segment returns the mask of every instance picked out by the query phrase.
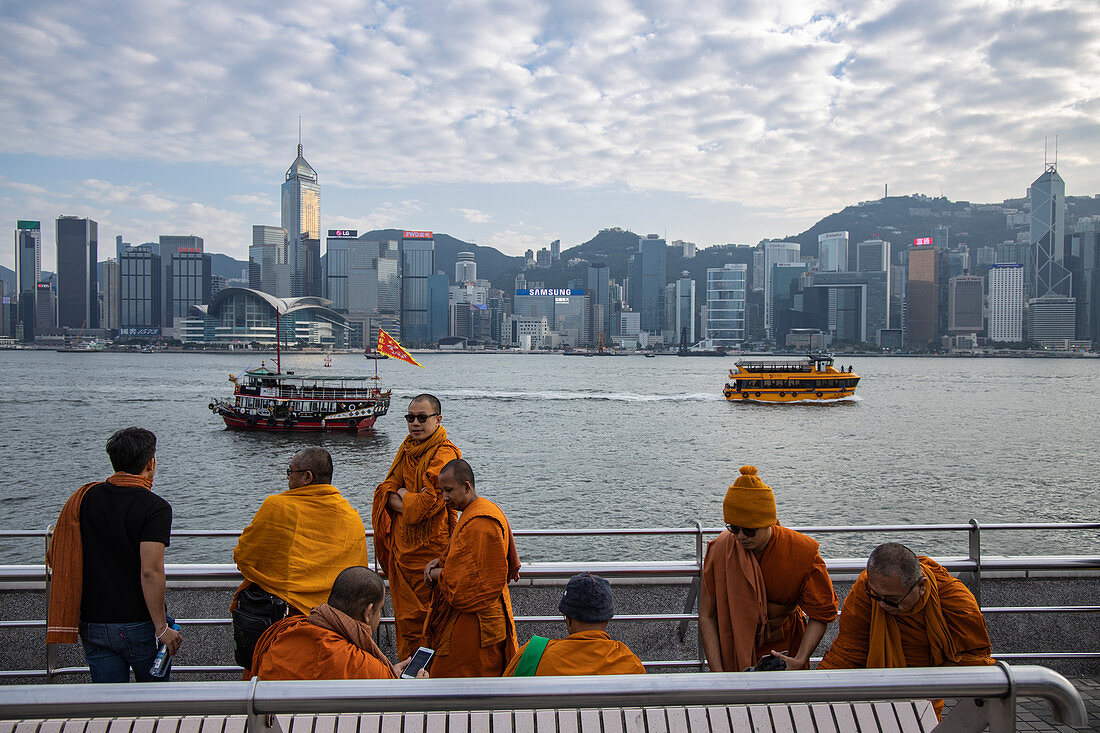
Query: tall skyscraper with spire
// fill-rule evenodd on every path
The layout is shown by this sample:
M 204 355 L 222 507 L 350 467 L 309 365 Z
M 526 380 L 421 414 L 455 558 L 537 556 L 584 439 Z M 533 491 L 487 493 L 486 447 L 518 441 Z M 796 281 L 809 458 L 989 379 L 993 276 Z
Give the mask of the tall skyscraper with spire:
M 320 292 L 306 292 L 314 289 L 312 283 L 320 281 L 318 277 L 307 278 L 307 250 L 313 243 L 306 240 L 314 240 L 319 248 L 320 217 L 319 213 L 320 191 L 317 173 L 304 158 L 300 132 L 296 158 L 288 170 L 281 191 L 281 225 L 288 233 L 291 276 L 291 296 L 321 295 Z
M 1032 297 L 1071 296 L 1071 273 L 1064 265 L 1065 243 L 1065 183 L 1057 172 L 1056 163 L 1046 165 L 1044 173 L 1029 188 L 1030 208 L 1030 233 L 1031 253 L 1035 266 Z

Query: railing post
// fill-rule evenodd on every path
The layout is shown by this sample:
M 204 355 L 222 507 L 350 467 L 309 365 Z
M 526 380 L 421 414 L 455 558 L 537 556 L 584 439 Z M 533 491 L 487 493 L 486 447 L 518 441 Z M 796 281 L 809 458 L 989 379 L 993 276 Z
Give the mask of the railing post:
M 247 706 L 246 733 L 282 733 L 281 727 L 274 714 L 258 714 L 255 709 L 255 698 L 256 688 L 259 681 L 259 677 L 252 677 Z
M 45 620 L 43 626 L 44 638 L 48 634 L 49 618 L 49 605 L 51 589 L 51 570 L 46 560 L 54 526 L 51 524 L 46 527 L 43 561 L 45 584 L 46 608 Z M 52 683 L 54 676 L 53 670 L 57 667 L 57 644 L 46 644 L 46 677 L 47 683 Z
M 981 532 L 979 522 L 973 518 L 969 521 L 970 527 L 968 534 L 968 557 L 974 564 L 974 570 L 966 584 L 971 591 L 980 607 L 982 603 L 981 547 Z

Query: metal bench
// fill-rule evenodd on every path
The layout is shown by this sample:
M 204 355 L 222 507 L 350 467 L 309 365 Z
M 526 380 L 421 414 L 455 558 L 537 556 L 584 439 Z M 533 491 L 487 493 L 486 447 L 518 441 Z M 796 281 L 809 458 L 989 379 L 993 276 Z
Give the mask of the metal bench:
M 890 731 L 1015 731 L 1016 696 L 1045 698 L 1060 722 L 1082 727 L 1087 719 L 1080 695 L 1066 679 L 1042 666 L 995 667 L 586 677 L 543 677 L 506 679 L 277 682 L 273 681 L 98 685 L 41 685 L 0 688 L 0 720 L 21 722 L 0 723 L 0 733 L 333 733 L 353 733 L 551 731 L 585 732 L 638 731 L 657 733 L 716 731 Z M 937 726 L 928 698 L 958 698 L 949 715 Z

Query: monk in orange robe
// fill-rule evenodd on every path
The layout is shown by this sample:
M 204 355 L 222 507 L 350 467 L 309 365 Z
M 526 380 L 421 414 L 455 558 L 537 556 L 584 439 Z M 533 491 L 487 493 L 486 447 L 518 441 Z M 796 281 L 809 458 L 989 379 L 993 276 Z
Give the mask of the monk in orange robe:
M 885 543 L 872 552 L 866 569 L 851 588 L 844 602 L 837 636 L 817 669 L 886 668 L 992 665 L 991 645 L 985 623 L 976 599 L 965 585 L 928 557 L 918 557 L 909 548 L 897 543 Z M 942 710 L 943 701 L 933 701 L 938 716 Z
M 508 586 L 509 581 L 518 579 L 520 566 L 511 529 L 503 512 L 492 502 L 476 494 L 472 469 L 465 460 L 456 459 L 446 464 L 439 475 L 439 488 L 449 505 L 461 514 L 445 555 L 428 563 L 423 570 L 425 582 L 433 588 L 431 605 L 424 629 L 426 645 L 436 651 L 430 670 L 433 677 L 500 677 L 517 650 L 516 633 Z
M 588 573 L 582 573 L 571 577 L 559 605 L 559 610 L 564 616 L 569 635 L 565 639 L 551 640 L 535 637 L 521 648 L 508 665 L 503 676 L 551 676 L 617 674 L 646 674 L 641 660 L 623 643 L 612 639 L 605 630 L 614 614 L 613 596 L 607 579 Z
M 441 403 L 431 394 L 420 394 L 411 401 L 406 419 L 409 433 L 401 445 L 385 479 L 375 490 L 372 511 L 376 562 L 388 579 L 395 620 L 397 650 L 402 658 L 411 656 L 423 642 L 422 633 L 433 589 L 424 583 L 423 570 L 426 564 L 444 554 L 457 520 L 456 512 L 447 506 L 438 488 L 438 477 L 443 465 L 461 456 L 461 451 L 447 439 L 447 430 L 442 426 Z
M 391 679 L 398 676 L 408 660 L 395 667 L 378 648 L 372 636 L 380 621 L 384 597 L 384 583 L 377 574 L 365 567 L 357 566 L 344 569 L 334 581 L 327 602 L 311 610 L 308 616 L 298 615 L 287 617 L 269 627 L 259 639 L 254 652 L 251 674 L 265 680 Z
M 768 653 L 783 661 L 788 669 L 805 669 L 828 625 L 837 618 L 838 599 L 815 540 L 778 524 L 774 492 L 758 476 L 756 467 L 745 465 L 724 498 L 723 511 L 728 531 L 708 543 L 704 565 L 699 610 L 699 625 L 703 648 L 711 671 L 741 671 L 755 666 Z

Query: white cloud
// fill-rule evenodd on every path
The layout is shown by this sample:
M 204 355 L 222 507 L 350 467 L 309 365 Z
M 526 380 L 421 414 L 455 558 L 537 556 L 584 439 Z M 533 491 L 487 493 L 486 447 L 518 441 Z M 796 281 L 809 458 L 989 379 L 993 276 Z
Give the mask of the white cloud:
M 477 209 L 467 208 L 452 208 L 451 211 L 460 215 L 468 222 L 473 223 L 487 223 L 493 220 L 491 215 Z
M 0 153 L 80 158 L 210 163 L 280 175 L 296 143 L 296 114 L 303 114 L 306 154 L 326 186 L 387 188 L 494 182 L 666 192 L 745 205 L 764 216 L 833 209 L 869 195 L 869 181 L 889 181 L 897 190 L 937 192 L 943 184 L 961 199 L 994 200 L 1019 193 L 1037 173 L 1042 136 L 1063 132 L 1062 147 L 1084 190 L 1100 187 L 1100 5 L 1069 0 L 797 0 L 685 6 L 668 0 L 410 2 L 394 5 L 336 1 L 310 3 L 155 3 L 121 0 L 108 12 L 93 0 L 44 0 L 6 6 L 0 14 L 0 33 L 23 42 L 1 46 Z M 146 188 L 118 185 L 84 194 L 105 206 L 133 206 L 154 212 L 187 211 L 183 198 L 159 185 Z M 422 209 L 396 201 L 376 205 L 363 226 L 403 226 Z M 249 182 L 227 200 L 234 205 L 272 207 L 274 202 Z M 480 202 L 477 209 L 450 209 L 474 224 L 510 216 Z M 324 210 L 334 225 L 351 213 Z

